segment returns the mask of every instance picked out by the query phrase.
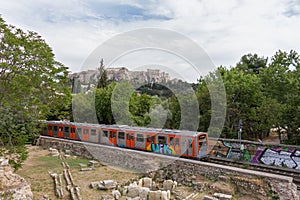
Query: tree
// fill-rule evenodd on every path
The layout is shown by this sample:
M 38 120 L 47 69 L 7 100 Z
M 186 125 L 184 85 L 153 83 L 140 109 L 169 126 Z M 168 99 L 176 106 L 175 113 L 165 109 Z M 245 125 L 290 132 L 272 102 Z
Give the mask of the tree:
M 136 125 L 141 126 L 147 126 L 149 123 L 150 125 L 151 119 L 149 113 L 151 108 L 153 107 L 154 103 L 151 96 L 150 96 L 146 94 L 141 94 L 134 92 L 131 97 L 130 100 L 129 105 L 129 109 L 131 116 L 131 117 Z
M 285 130 L 287 135 L 288 143 L 299 144 L 300 140 L 298 140 L 300 133 L 299 134 L 300 120 L 300 107 L 299 109 L 300 101 L 300 76 L 299 72 L 300 66 L 300 59 L 298 53 L 292 50 L 289 53 L 281 51 L 276 52 L 276 54 L 271 58 L 271 62 L 267 68 L 263 70 L 261 74 L 260 74 L 264 89 L 264 93 L 268 98 L 272 99 L 277 102 L 278 106 L 278 111 L 275 116 L 277 120 L 275 121 L 274 125 L 279 131 L 279 137 L 281 133 L 280 130 Z
M 249 135 L 255 131 L 251 130 L 253 124 L 255 120 L 256 113 L 255 108 L 259 106 L 262 99 L 262 95 L 260 89 L 261 85 L 259 80 L 255 74 L 246 74 L 242 71 L 232 68 L 234 69 L 223 71 L 223 81 L 226 89 L 227 107 L 227 113 L 225 122 L 225 126 L 230 133 L 237 133 L 237 125 L 240 119 L 242 119 L 244 123 L 244 128 Z
M 103 59 L 101 59 L 99 69 L 98 67 L 99 73 L 97 88 L 103 88 L 107 87 L 108 83 L 107 76 L 105 68 Z
M 36 127 L 39 120 L 45 119 L 54 112 L 56 112 L 63 103 L 69 105 L 70 101 L 70 91 L 67 85 L 69 81 L 67 77 L 68 72 L 66 67 L 62 64 L 56 61 L 52 50 L 38 34 L 34 32 L 25 32 L 13 26 L 7 25 L 1 17 L 0 20 L 0 116 L 1 120 L 0 125 L 0 144 L 9 147 L 24 145 L 32 135 L 37 131 Z
M 253 74 L 259 74 L 259 72 L 263 69 L 267 67 L 267 60 L 269 59 L 262 57 L 260 57 L 256 54 L 249 54 L 242 56 L 242 57 L 238 63 L 237 62 L 236 68 L 243 71 L 243 72 Z
M 103 124 L 114 124 L 115 122 L 112 111 L 111 106 L 111 100 L 113 91 L 116 85 L 116 83 L 112 83 L 107 86 L 108 87 L 102 88 L 98 88 L 96 89 L 95 100 L 95 106 L 98 122 L 98 123 Z

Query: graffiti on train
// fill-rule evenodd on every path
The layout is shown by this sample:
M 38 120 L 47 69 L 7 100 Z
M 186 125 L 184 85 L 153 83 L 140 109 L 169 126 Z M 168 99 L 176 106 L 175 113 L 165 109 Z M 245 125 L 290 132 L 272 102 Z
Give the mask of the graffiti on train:
M 212 153 L 213 156 L 227 158 L 231 159 L 238 160 L 248 161 L 253 163 L 257 163 L 275 166 L 292 168 L 300 170 L 300 150 L 296 149 L 292 149 L 279 147 L 278 148 L 274 147 L 265 147 L 253 144 L 244 144 L 234 143 L 222 141 L 218 141 L 213 150 Z
M 148 145 L 147 150 L 150 151 L 157 153 L 165 154 L 174 155 L 176 154 L 175 150 L 167 144 L 157 144 L 151 143 L 153 144 Z
M 233 143 L 226 142 L 222 142 L 218 141 L 217 145 L 217 149 L 216 147 L 213 152 L 214 152 L 216 157 L 221 157 L 239 160 L 240 159 L 248 161 L 251 161 L 251 156 L 248 149 L 249 147 L 243 144 Z
M 276 166 L 292 168 L 296 169 L 300 169 L 300 151 L 298 150 L 294 150 L 290 149 L 286 150 L 283 150 L 279 148 L 271 148 L 273 149 L 267 148 L 258 148 L 257 152 L 252 161 L 252 162 L 257 163 L 262 163 L 268 165 L 272 165 Z

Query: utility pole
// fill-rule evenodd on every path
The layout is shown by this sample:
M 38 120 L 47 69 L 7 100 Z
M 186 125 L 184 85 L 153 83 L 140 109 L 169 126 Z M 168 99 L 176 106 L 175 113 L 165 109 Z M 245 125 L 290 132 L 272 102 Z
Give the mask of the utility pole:
M 241 144 L 241 141 L 242 137 L 241 137 L 243 125 L 242 119 L 240 119 L 239 122 L 238 128 L 239 126 L 238 135 L 238 139 L 240 142 Z
M 238 138 L 240 145 L 240 161 L 242 158 L 242 151 L 241 146 L 242 148 L 241 144 L 242 134 L 243 123 L 242 119 L 239 119 L 239 125 L 237 126 L 239 126 L 238 130 L 239 128 L 238 133 Z

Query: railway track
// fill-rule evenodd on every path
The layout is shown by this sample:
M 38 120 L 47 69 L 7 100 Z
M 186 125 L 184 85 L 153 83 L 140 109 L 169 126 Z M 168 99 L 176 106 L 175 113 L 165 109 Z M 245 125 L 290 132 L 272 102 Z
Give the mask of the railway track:
M 293 179 L 293 181 L 297 186 L 298 191 L 300 191 L 300 170 L 293 169 L 281 167 L 271 166 L 261 164 L 257 164 L 243 161 L 239 161 L 231 160 L 224 158 L 211 157 L 205 161 L 213 163 L 230 166 L 258 171 L 274 174 L 282 175 L 290 177 L 294 178 Z

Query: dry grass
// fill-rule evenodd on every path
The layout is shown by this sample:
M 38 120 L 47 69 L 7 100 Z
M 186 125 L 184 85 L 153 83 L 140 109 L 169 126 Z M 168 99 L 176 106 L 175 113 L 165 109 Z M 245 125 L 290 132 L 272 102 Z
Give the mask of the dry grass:
M 44 150 L 40 147 L 34 146 L 29 146 L 28 149 L 29 153 L 29 157 L 25 162 L 22 168 L 17 171 L 17 175 L 18 174 L 25 178 L 31 185 L 32 191 L 34 195 L 34 199 L 40 199 L 43 195 L 47 194 L 49 198 L 53 200 L 57 199 L 54 193 L 54 185 L 53 180 L 50 176 L 48 172 L 63 173 L 63 168 L 61 164 L 62 161 L 57 157 L 48 156 L 49 152 L 48 150 Z M 110 194 L 110 191 L 100 191 L 89 187 L 90 182 L 94 181 L 98 181 L 110 179 L 117 181 L 119 183 L 126 182 L 132 178 L 135 178 L 140 175 L 132 171 L 120 168 L 114 167 L 104 166 L 96 168 L 92 171 L 80 172 L 80 167 L 79 163 L 87 164 L 88 160 L 80 158 L 71 157 L 64 160 L 70 165 L 75 184 L 76 184 L 80 187 L 80 191 L 83 199 L 93 200 L 100 199 L 102 194 Z M 69 199 L 67 191 L 65 189 L 65 199 Z

